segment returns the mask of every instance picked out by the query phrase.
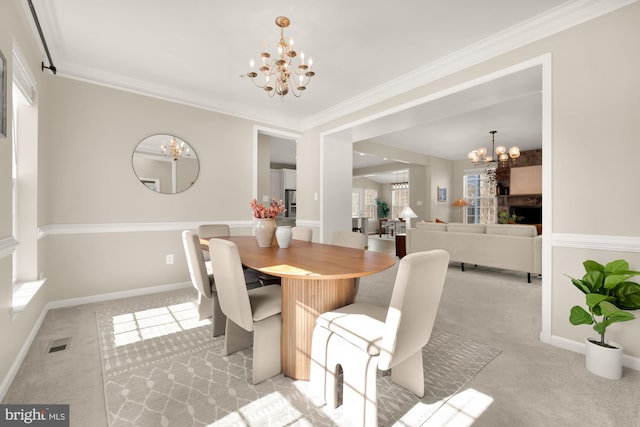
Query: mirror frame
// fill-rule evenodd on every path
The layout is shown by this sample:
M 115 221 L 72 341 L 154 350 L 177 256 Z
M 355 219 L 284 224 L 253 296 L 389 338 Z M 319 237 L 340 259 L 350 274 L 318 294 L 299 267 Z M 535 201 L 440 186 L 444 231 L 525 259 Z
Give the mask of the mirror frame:
M 139 182 L 152 191 L 162 194 L 176 194 L 187 190 L 193 186 L 199 176 L 200 168 L 200 161 L 193 147 L 183 139 L 173 134 L 163 133 L 165 134 L 154 134 L 146 137 L 139 142 L 134 149 L 131 162 L 133 171 Z M 195 165 L 182 176 L 180 165 L 188 165 L 187 161 L 195 161 Z M 180 150 L 180 154 L 172 158 L 170 147 L 173 142 Z M 169 169 L 160 165 L 171 165 Z M 170 181 L 170 187 L 165 183 Z

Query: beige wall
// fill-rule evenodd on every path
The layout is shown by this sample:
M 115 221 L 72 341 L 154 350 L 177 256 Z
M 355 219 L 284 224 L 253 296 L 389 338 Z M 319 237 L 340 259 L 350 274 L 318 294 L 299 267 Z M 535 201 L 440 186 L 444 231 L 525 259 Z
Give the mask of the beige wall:
M 550 281 L 550 333 L 553 339 L 575 338 L 577 331 L 568 325 L 566 306 L 582 303 L 582 295 L 571 294 L 571 286 L 562 274 L 568 272 L 581 272 L 581 264 L 567 263 L 567 253 L 571 253 L 574 260 L 582 260 L 597 255 L 604 263 L 621 255 L 630 260 L 632 268 L 640 271 L 640 222 L 636 220 L 640 207 L 640 198 L 633 196 L 637 193 L 634 173 L 636 160 L 640 155 L 640 122 L 637 117 L 640 106 L 640 53 L 636 45 L 640 37 L 640 2 L 629 6 L 433 82 L 384 102 L 325 124 L 305 133 L 306 150 L 321 152 L 320 134 L 332 134 L 332 129 L 343 129 L 356 122 L 399 105 L 420 99 L 547 54 L 551 54 L 551 122 L 549 126 L 551 138 L 550 161 L 545 166 L 551 180 L 547 194 L 552 194 L 552 203 L 544 207 L 551 210 L 552 227 L 545 223 L 545 254 L 551 252 L 551 271 L 545 271 L 545 280 Z M 624 344 L 626 354 L 640 359 L 640 340 L 627 340 Z M 617 327 L 634 336 L 640 336 L 640 319 Z M 623 252 L 608 251 L 607 247 L 623 247 Z M 451 182 L 461 186 L 461 178 L 456 175 Z M 462 194 L 459 188 L 451 196 Z M 451 169 L 461 169 L 456 162 Z M 431 181 L 431 189 L 439 184 Z M 640 368 L 640 360 L 634 364 Z

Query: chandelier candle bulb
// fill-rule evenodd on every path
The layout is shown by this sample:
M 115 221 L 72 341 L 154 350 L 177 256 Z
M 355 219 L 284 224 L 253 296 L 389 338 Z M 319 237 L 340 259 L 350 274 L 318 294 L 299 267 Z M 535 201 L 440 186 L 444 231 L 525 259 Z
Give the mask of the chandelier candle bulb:
M 264 90 L 271 98 L 277 93 L 282 100 L 289 93 L 291 93 L 298 98 L 306 88 L 315 73 L 309 70 L 313 59 L 308 58 L 308 65 L 305 65 L 305 57 L 302 50 L 300 56 L 301 58 L 298 64 L 293 62 L 298 55 L 293 48 L 295 40 L 291 37 L 285 39 L 284 32 L 284 28 L 289 27 L 290 21 L 287 17 L 280 16 L 275 19 L 276 24 L 280 29 L 280 38 L 276 46 L 277 50 L 277 55 L 272 60 L 270 55 L 267 51 L 266 38 L 265 41 L 264 50 L 261 54 L 262 62 L 261 72 L 260 76 L 252 69 L 245 75 L 252 80 L 254 85 Z M 297 75 L 298 81 L 294 80 Z
M 488 167 L 492 163 L 499 161 L 502 166 L 511 158 L 513 164 L 516 164 L 516 160 L 520 157 L 520 149 L 516 146 L 509 148 L 508 153 L 506 147 L 501 145 L 495 148 L 495 134 L 498 132 L 494 130 L 489 132 L 492 136 L 492 152 L 490 152 L 484 147 L 469 152 L 467 158 L 475 165 L 479 165 L 483 164 Z M 497 155 L 496 160 L 494 160 L 493 153 Z

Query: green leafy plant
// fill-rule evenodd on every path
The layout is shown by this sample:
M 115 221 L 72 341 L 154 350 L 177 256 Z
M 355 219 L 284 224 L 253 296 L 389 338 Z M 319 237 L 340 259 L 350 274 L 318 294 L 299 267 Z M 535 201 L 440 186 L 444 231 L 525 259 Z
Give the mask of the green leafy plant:
M 377 212 L 378 218 L 387 218 L 389 211 L 388 203 L 376 197 L 375 201 Z
M 501 224 L 514 224 L 518 223 L 524 219 L 524 217 L 522 216 L 518 216 L 514 214 L 510 215 L 507 211 L 501 211 L 499 212 L 498 213 L 498 223 Z
M 640 284 L 628 280 L 629 278 L 640 275 L 640 271 L 630 271 L 628 262 L 622 259 L 609 262 L 604 266 L 596 261 L 590 260 L 582 262 L 586 272 L 582 279 L 576 279 L 569 276 L 573 285 L 585 294 L 588 311 L 579 305 L 571 308 L 569 321 L 574 325 L 594 325 L 593 329 L 600 335 L 600 342 L 590 341 L 601 346 L 611 347 L 605 343 L 605 336 L 606 328 L 611 324 L 635 319 L 634 315 L 624 310 L 633 310 L 640 309 Z

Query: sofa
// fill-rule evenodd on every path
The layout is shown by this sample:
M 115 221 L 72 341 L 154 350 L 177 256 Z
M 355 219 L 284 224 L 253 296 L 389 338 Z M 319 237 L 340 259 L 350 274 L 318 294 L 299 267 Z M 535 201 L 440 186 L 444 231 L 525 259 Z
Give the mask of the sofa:
M 411 253 L 436 249 L 443 249 L 449 252 L 451 261 L 460 262 L 463 272 L 465 263 L 518 271 L 527 272 L 527 282 L 531 283 L 531 274 L 542 274 L 542 239 L 534 225 L 512 224 L 478 224 L 417 222 L 416 228 L 408 229 L 406 239 L 407 253 Z

